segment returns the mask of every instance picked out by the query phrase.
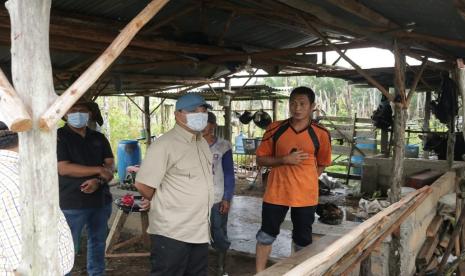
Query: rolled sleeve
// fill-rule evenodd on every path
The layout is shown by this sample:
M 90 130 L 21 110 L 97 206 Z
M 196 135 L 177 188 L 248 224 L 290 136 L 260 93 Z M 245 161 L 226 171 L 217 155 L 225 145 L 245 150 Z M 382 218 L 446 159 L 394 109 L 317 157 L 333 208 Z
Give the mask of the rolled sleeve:
M 161 183 L 165 175 L 167 169 L 168 157 L 168 152 L 166 146 L 161 143 L 156 142 L 151 145 L 147 151 L 146 155 L 137 174 L 136 178 L 136 182 L 144 184 L 153 188 L 157 189 Z

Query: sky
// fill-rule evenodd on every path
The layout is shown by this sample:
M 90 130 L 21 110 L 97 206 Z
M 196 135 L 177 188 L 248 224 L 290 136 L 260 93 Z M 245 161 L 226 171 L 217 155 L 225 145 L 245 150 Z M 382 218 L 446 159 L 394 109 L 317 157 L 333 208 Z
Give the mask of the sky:
M 368 48 L 356 49 L 347 50 L 346 55 L 354 61 L 358 65 L 365 69 L 383 67 L 394 67 L 394 56 L 391 51 L 386 50 L 372 47 Z M 339 56 L 335 51 L 327 52 L 327 64 L 332 64 Z M 337 65 L 351 69 L 353 68 L 342 58 L 338 61 Z M 241 85 L 248 79 L 232 79 L 232 85 L 237 86 Z M 406 61 L 410 65 L 419 65 L 422 63 L 420 61 L 407 57 Z M 318 63 L 322 63 L 322 56 L 320 52 L 318 55 Z M 257 74 L 266 74 L 266 72 L 259 70 Z M 243 72 L 239 75 L 247 75 L 247 72 Z M 251 79 L 249 83 L 253 83 L 255 79 Z

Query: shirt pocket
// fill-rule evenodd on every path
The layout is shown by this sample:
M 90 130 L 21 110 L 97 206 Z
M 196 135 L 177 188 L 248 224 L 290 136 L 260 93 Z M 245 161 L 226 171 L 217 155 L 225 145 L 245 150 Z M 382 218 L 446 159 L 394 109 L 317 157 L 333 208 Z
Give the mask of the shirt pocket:
M 198 162 L 196 162 L 193 160 L 181 160 L 174 165 L 176 172 L 176 174 L 182 177 L 191 178 L 199 174 L 200 170 Z

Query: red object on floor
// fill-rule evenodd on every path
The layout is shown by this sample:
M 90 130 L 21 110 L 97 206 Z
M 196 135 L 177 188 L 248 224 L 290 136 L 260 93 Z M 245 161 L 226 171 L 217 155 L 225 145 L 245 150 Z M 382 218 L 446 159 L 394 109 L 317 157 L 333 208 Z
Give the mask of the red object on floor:
M 127 194 L 121 198 L 121 204 L 127 206 L 133 206 L 134 204 L 134 196 L 131 194 Z

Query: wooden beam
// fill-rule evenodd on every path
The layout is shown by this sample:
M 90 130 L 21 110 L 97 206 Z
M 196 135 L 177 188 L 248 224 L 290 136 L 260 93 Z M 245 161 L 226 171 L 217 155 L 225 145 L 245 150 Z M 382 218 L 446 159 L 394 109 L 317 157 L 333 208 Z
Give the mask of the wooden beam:
M 85 40 L 77 38 L 58 36 L 51 36 L 50 48 L 59 51 L 93 55 L 100 54 L 105 48 L 108 45 L 100 42 L 98 42 Z M 179 56 L 172 52 L 155 51 L 134 47 L 129 47 L 120 55 L 140 60 L 151 61 L 173 59 L 180 59 Z M 0 25 L 0 44 L 6 45 L 10 45 L 11 42 L 9 34 L 9 28 L 1 27 Z
M 325 37 L 314 27 L 309 23 L 306 20 L 308 28 L 312 30 L 319 37 L 331 48 L 334 50 L 345 60 L 361 75 L 367 80 L 367 82 L 376 87 L 389 101 L 393 101 L 394 100 L 392 96 L 387 89 L 377 82 L 374 78 L 369 75 L 358 65 L 353 61 L 346 55 L 345 55 L 339 47 L 335 45 L 331 42 Z
M 434 44 L 441 45 L 445 45 L 454 47 L 465 48 L 465 41 L 441 37 L 434 36 L 423 34 L 413 32 L 397 31 L 399 32 L 394 32 L 393 35 L 398 38 L 409 38 L 418 40 L 423 41 L 430 42 Z
M 23 103 L 27 107 L 33 121 L 33 127 L 30 131 L 19 133 L 19 183 L 21 183 L 21 220 L 22 250 L 21 263 L 15 272 L 19 275 L 60 275 L 60 259 L 58 247 L 59 199 L 56 148 L 56 133 L 55 129 L 45 132 L 38 129 L 37 119 L 45 111 L 56 96 L 54 92 L 52 70 L 49 52 L 49 20 L 51 4 L 51 0 L 33 1 L 9 0 L 5 4 L 10 15 L 11 25 L 11 68 L 13 84 Z
M 385 27 L 391 28 L 398 26 L 393 23 L 388 19 L 381 14 L 367 7 L 359 1 L 349 0 L 326 0 L 336 6 L 345 10 L 349 12 L 354 15 L 364 19 L 372 23 Z
M 121 32 L 100 57 L 52 104 L 52 105 L 44 114 L 41 118 L 40 123 L 41 129 L 52 129 L 58 121 L 67 111 L 86 91 L 100 76 L 114 61 L 129 44 L 131 40 L 144 25 L 170 0 L 152 0 Z
M 399 218 L 399 209 L 404 208 L 417 201 L 422 194 L 431 192 L 430 187 L 426 187 L 426 188 L 412 192 L 406 196 L 364 222 L 339 239 L 327 247 L 326 249 L 295 266 L 284 275 L 288 276 L 295 275 L 322 275 L 330 269 L 339 260 L 364 239 L 368 235 L 381 225 L 389 226 L 396 222 L 396 220 L 389 220 L 389 218 Z M 273 266 L 258 275 L 277 275 L 268 273 L 268 272 L 272 271 Z
M 289 48 L 281 49 L 267 50 L 256 52 L 247 53 L 241 54 L 231 54 L 227 55 L 215 56 L 206 59 L 211 62 L 238 61 L 246 61 L 248 57 L 255 58 L 272 58 L 280 56 L 288 56 L 297 54 L 302 53 L 314 53 L 324 51 L 328 49 L 328 46 L 324 45 L 318 45 L 314 46 L 310 46 Z M 361 42 L 356 42 L 340 44 L 337 44 L 338 49 L 342 50 L 353 49 L 357 49 L 371 47 L 379 47 L 380 45 L 376 43 L 363 41 Z
M 153 33 L 153 32 L 161 27 L 166 25 L 178 18 L 182 17 L 188 14 L 197 9 L 198 9 L 199 5 L 196 3 L 190 5 L 183 10 L 182 11 L 178 11 L 171 16 L 159 21 L 160 22 L 155 21 L 153 25 L 149 25 L 145 27 L 141 32 L 145 34 L 149 33 Z
M 460 236 L 459 235 L 464 224 L 465 220 L 465 203 L 461 208 L 462 210 L 456 224 L 455 223 L 454 229 L 449 240 L 449 243 L 442 257 L 437 271 L 438 275 L 444 275 L 442 274 L 445 269 L 445 265 L 451 252 L 454 247 L 456 238 Z
M 416 74 L 414 80 L 407 97 L 406 104 L 408 106 L 409 106 L 412 98 L 416 90 L 418 84 L 420 80 L 428 62 L 428 59 L 425 57 L 422 62 L 420 69 Z
M 343 273 L 343 275 L 349 275 L 355 268 L 357 264 L 369 256 L 369 255 L 375 248 L 379 248 L 380 244 L 390 235 L 393 235 L 393 232 L 397 231 L 401 225 L 412 213 L 414 211 L 424 202 L 428 195 L 432 193 L 432 189 L 428 187 L 426 191 L 424 191 L 421 195 L 416 198 L 415 202 L 406 208 L 404 210 L 398 219 L 381 235 L 359 256 L 355 259 L 352 263 Z M 396 265 L 400 265 L 398 262 Z
M 73 23 L 69 22 L 69 18 L 63 18 L 59 16 L 52 16 L 51 21 L 50 30 L 52 37 L 57 36 L 80 39 L 87 41 L 104 43 L 107 44 L 112 42 L 114 37 L 120 33 L 117 27 L 121 22 L 115 20 L 114 23 L 103 24 L 99 24 L 99 27 L 91 26 L 85 26 L 81 23 Z M 190 43 L 186 43 L 147 36 L 139 35 L 130 42 L 130 46 L 151 50 L 171 52 L 187 53 L 211 55 L 215 55 L 233 53 L 240 53 L 240 51 L 208 45 Z M 0 26 L 7 29 L 9 26 L 9 22 L 6 18 L 0 17 Z M 88 17 L 88 20 L 93 20 L 94 17 Z M 99 20 L 99 18 L 95 16 L 95 20 Z M 0 8 L 0 15 L 2 11 Z
M 32 120 L 30 115 L 28 111 L 23 102 L 0 68 L 0 112 L 2 120 L 8 127 L 11 131 L 18 132 L 29 131 L 32 127 Z

